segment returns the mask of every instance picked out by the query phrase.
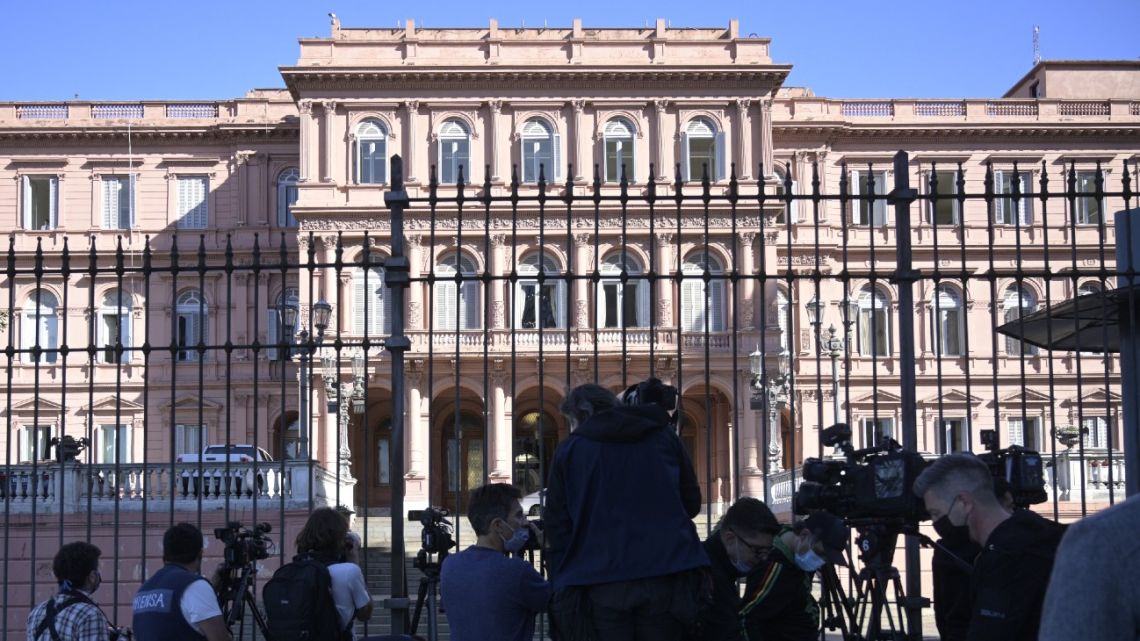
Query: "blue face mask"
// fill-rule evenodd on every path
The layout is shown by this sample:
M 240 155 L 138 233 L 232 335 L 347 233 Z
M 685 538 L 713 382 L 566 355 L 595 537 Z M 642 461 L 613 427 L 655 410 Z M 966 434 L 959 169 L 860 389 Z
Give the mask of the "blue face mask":
M 796 565 L 802 570 L 806 572 L 814 572 L 818 570 L 826 563 L 824 559 L 817 554 L 814 550 L 810 549 L 805 553 L 796 552 L 795 559 Z
M 529 540 L 530 531 L 528 527 L 523 527 L 515 530 L 510 538 L 504 540 L 504 550 L 511 554 L 516 554 L 524 548 Z

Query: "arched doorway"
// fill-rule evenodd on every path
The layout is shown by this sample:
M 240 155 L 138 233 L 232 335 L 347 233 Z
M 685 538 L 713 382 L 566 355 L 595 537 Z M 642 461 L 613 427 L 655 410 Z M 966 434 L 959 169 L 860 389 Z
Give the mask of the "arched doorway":
M 351 454 L 351 472 L 356 481 L 354 488 L 355 505 L 367 511 L 371 508 L 386 508 L 391 506 L 393 485 L 392 458 L 393 454 L 391 425 L 392 407 L 391 391 L 387 389 L 372 388 L 368 391 L 367 406 L 362 414 L 350 413 L 348 436 Z M 346 398 L 344 403 L 352 403 Z
M 559 440 L 558 425 L 554 418 L 547 412 L 531 410 L 524 413 L 515 423 L 514 428 L 512 454 L 513 458 L 512 473 L 513 484 L 526 495 L 531 494 L 545 488 L 555 449 Z
M 732 445 L 730 437 L 730 428 L 733 418 L 728 397 L 718 388 L 707 388 L 701 386 L 687 389 L 681 400 L 680 438 L 692 461 L 702 495 L 702 504 L 730 504 L 733 497 L 733 484 Z
M 272 436 L 272 455 L 278 460 L 292 460 L 298 457 L 300 435 L 298 413 L 294 411 L 287 411 L 273 423 Z
M 440 465 L 434 468 L 441 471 L 441 482 L 438 504 L 454 512 L 465 513 L 469 491 L 485 483 L 485 440 L 484 420 L 482 415 L 465 410 L 451 412 L 438 423 L 436 432 L 442 436 L 434 441 L 438 444 L 437 455 Z

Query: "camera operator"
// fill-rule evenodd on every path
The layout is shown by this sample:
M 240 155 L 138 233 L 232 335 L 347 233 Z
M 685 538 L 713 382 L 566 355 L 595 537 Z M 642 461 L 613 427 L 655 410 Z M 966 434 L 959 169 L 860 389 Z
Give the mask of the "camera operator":
M 967 526 L 970 539 L 983 547 L 975 562 L 970 584 L 971 616 L 966 638 L 972 641 L 998 640 L 1003 641 L 1036 640 L 1044 594 L 1063 527 L 1028 510 L 1009 511 L 995 495 L 992 473 L 987 465 L 973 454 L 961 452 L 943 456 L 920 474 L 913 487 L 915 495 L 922 497 L 930 517 L 936 522 L 945 516 L 951 526 Z
M 213 587 L 200 573 L 204 544 L 202 533 L 196 526 L 188 523 L 180 523 L 167 529 L 163 537 L 163 561 L 167 564 L 143 584 L 133 602 L 133 629 L 138 641 L 186 641 L 206 639 L 210 641 L 231 641 L 231 637 L 224 623 L 220 606 Z
M 441 593 L 453 641 L 483 641 L 489 639 L 517 641 L 527 641 L 533 638 L 536 614 L 548 610 L 551 593 L 550 586 L 526 559 L 515 557 L 537 533 L 526 520 L 520 503 L 521 491 L 512 485 L 497 483 L 483 486 L 472 490 L 468 505 L 468 518 L 477 536 L 476 543 L 465 550 L 448 556 L 442 564 L 440 582 Z
M 820 626 L 819 606 L 812 593 L 813 574 L 827 564 L 847 565 L 843 554 L 848 544 L 849 530 L 839 518 L 825 512 L 818 512 L 809 516 L 803 521 L 782 528 L 773 541 L 773 551 L 768 555 L 766 564 L 749 574 L 746 587 L 746 594 L 740 614 L 748 638 L 769 641 L 808 641 L 818 637 Z
M 705 641 L 737 641 L 743 638 L 739 613 L 742 606 L 738 580 L 747 575 L 754 569 L 764 565 L 773 546 L 774 537 L 782 528 L 769 508 L 760 500 L 750 497 L 743 497 L 730 506 L 717 528 L 705 542 L 704 546 L 710 560 L 713 585 L 712 602 L 702 613 L 701 638 Z
M 49 599 L 36 606 L 27 617 L 27 641 L 108 641 L 111 627 L 104 614 L 91 598 L 101 583 L 99 568 L 101 550 L 92 544 L 79 541 L 63 545 L 53 559 L 53 572 L 59 584 L 59 591 Z
M 327 565 L 330 576 L 333 598 L 337 611 L 341 630 L 349 630 L 355 620 L 368 621 L 373 613 L 373 602 L 368 592 L 362 571 L 358 564 L 359 538 L 348 530 L 348 520 L 344 513 L 334 508 L 322 507 L 312 513 L 296 539 L 297 555 L 312 558 Z
M 571 435 L 557 449 L 551 471 L 544 517 L 548 547 L 548 568 L 556 594 L 552 607 L 562 638 L 577 639 L 591 633 L 597 641 L 636 639 L 673 640 L 682 638 L 698 624 L 700 589 L 709 563 L 692 520 L 700 511 L 700 490 L 690 461 L 664 407 L 645 398 L 636 406 L 623 405 L 614 394 L 599 385 L 585 384 L 572 390 L 560 408 L 570 421 Z M 646 384 L 675 398 L 676 390 L 651 379 Z

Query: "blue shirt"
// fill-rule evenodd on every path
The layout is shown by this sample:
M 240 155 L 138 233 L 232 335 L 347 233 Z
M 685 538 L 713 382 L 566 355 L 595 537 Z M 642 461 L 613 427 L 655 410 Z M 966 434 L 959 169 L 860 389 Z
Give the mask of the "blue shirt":
M 445 612 L 450 629 L 450 638 L 454 641 L 530 641 L 533 637 L 536 613 L 547 610 L 552 593 L 550 585 L 526 560 L 510 557 L 489 548 L 471 546 L 465 550 L 451 555 L 443 562 L 441 570 L 441 605 Z

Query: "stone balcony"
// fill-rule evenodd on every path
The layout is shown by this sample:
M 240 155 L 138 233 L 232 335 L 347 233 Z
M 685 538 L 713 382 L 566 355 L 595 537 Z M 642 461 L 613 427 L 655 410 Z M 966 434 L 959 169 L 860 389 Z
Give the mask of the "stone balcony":
M 806 121 L 848 121 L 862 123 L 905 123 L 937 125 L 941 124 L 1000 123 L 1013 124 L 1021 122 L 1043 123 L 1090 122 L 1094 119 L 1111 122 L 1134 123 L 1140 121 L 1140 101 L 1124 99 L 1101 100 L 1019 99 L 883 99 L 845 100 L 809 97 L 779 98 L 773 105 L 773 118 L 776 124 Z

